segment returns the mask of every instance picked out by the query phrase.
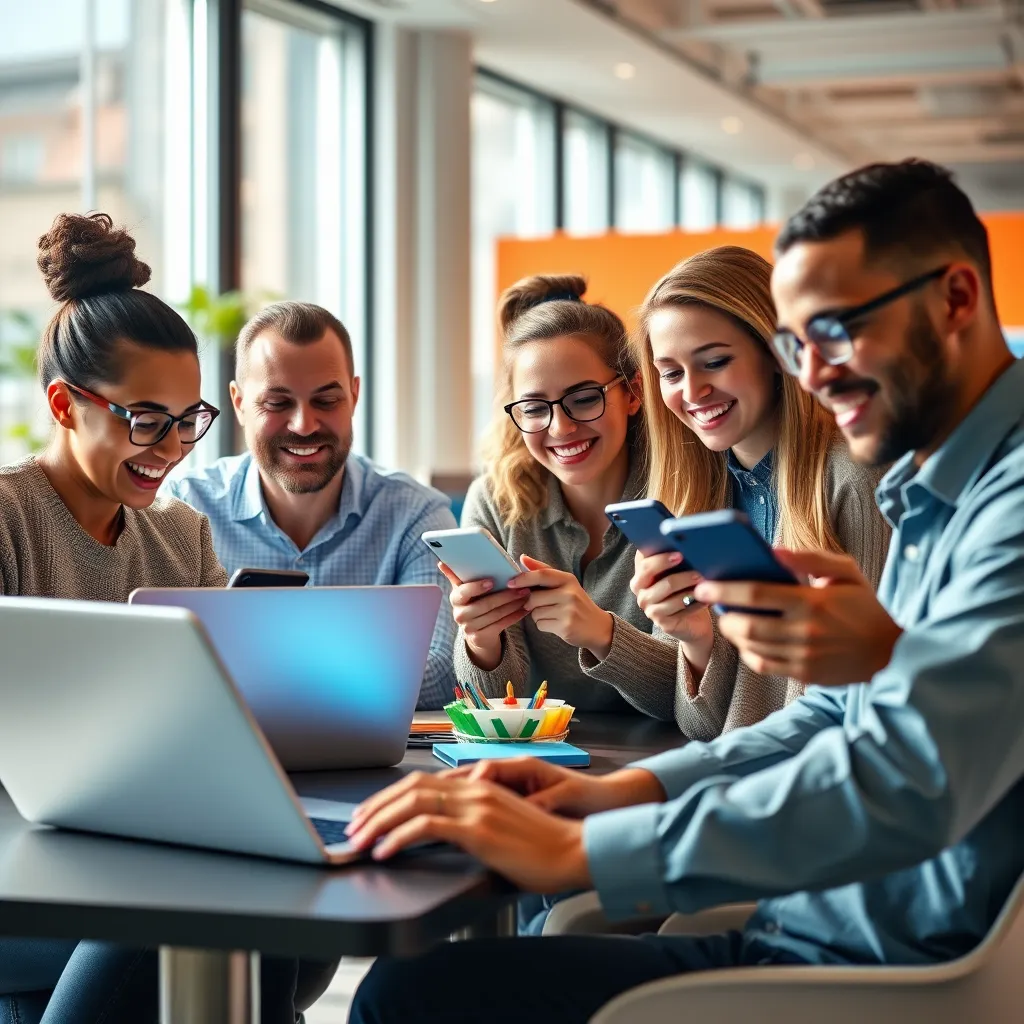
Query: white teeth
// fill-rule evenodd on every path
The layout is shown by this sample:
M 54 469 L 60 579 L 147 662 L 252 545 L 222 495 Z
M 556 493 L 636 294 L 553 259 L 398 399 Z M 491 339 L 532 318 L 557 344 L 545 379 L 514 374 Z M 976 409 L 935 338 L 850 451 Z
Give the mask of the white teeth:
M 831 404 L 834 412 L 840 414 L 847 412 L 860 407 L 868 401 L 870 396 L 863 394 L 852 399 L 840 400 L 833 400 Z
M 728 411 L 734 403 L 732 401 L 714 406 L 690 411 L 692 416 L 700 423 L 707 423 Z
M 307 448 L 296 448 L 286 447 L 286 450 L 295 455 L 300 456 L 308 456 L 314 454 L 321 449 L 319 445 L 315 447 Z
M 128 462 L 128 466 L 135 472 L 140 475 L 153 479 L 159 479 L 163 477 L 167 471 L 167 467 L 159 468 L 139 465 L 134 463 Z
M 590 448 L 593 443 L 593 439 L 570 446 L 553 447 L 552 450 L 558 457 L 566 458 L 575 456 L 581 454 Z

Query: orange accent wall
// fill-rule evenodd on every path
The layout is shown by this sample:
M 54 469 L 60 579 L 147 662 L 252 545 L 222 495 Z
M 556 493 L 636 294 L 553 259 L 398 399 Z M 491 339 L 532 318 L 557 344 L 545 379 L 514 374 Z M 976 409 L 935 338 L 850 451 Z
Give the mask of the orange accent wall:
M 746 246 L 770 259 L 777 228 L 768 227 L 745 231 L 721 230 L 699 233 L 672 232 L 658 235 L 629 235 L 614 233 L 584 238 L 561 235 L 535 240 L 503 239 L 498 244 L 496 297 L 501 290 L 521 278 L 536 273 L 580 273 L 589 279 L 587 301 L 605 303 L 632 324 L 634 310 L 639 306 L 651 285 L 678 261 L 703 250 L 725 244 Z M 1024 327 L 1024 213 L 1002 213 L 983 216 L 989 231 L 994 270 L 994 286 L 1001 320 L 1006 327 Z

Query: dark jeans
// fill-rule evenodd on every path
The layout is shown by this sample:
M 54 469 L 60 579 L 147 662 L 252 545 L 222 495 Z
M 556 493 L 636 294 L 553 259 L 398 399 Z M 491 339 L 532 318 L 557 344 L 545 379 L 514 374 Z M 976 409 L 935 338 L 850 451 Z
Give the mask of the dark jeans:
M 348 1018 L 351 1024 L 585 1024 L 598 1009 L 626 990 L 669 976 L 724 967 L 801 962 L 736 932 L 713 936 L 565 936 L 486 939 L 441 945 L 417 959 L 378 959 L 358 989 Z
M 157 952 L 97 942 L 68 942 L 3 939 L 0 943 L 0 982 L 9 994 L 0 996 L 0 1024 L 141 1024 L 158 1021 L 158 956 Z M 319 990 L 318 983 L 334 965 L 308 963 L 286 958 L 264 957 L 261 963 L 261 1019 L 264 1024 L 295 1024 L 296 989 Z

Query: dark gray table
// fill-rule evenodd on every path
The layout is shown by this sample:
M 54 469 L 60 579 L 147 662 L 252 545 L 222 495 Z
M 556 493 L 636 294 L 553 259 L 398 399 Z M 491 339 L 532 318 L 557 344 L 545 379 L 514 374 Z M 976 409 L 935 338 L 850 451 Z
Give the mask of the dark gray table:
M 161 1018 L 169 1024 L 248 1020 L 255 1011 L 259 953 L 331 960 L 343 954 L 362 956 L 416 953 L 460 930 L 491 932 L 508 928 L 515 892 L 509 884 L 461 853 L 436 851 L 402 858 L 389 864 L 327 869 L 38 828 L 25 822 L 0 790 L 0 931 L 11 936 L 100 939 L 161 949 Z M 573 729 L 572 740 L 592 751 L 593 771 L 607 772 L 643 755 L 680 744 L 676 727 L 643 718 L 589 714 Z M 398 769 L 293 775 L 299 795 L 357 801 L 412 770 L 437 770 L 443 766 L 427 750 L 411 750 Z M 217 952 L 255 949 L 260 953 Z

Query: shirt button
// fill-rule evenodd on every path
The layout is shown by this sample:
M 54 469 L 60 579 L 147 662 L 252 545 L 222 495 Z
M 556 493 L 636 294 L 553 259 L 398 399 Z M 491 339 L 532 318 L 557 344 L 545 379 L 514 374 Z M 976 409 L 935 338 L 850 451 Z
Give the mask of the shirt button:
M 914 562 L 918 560 L 920 552 L 918 546 L 911 544 L 907 544 L 903 550 L 904 557 L 909 561 Z
M 765 504 L 765 498 L 762 494 L 762 496 L 760 496 L 759 501 L 761 504 Z

